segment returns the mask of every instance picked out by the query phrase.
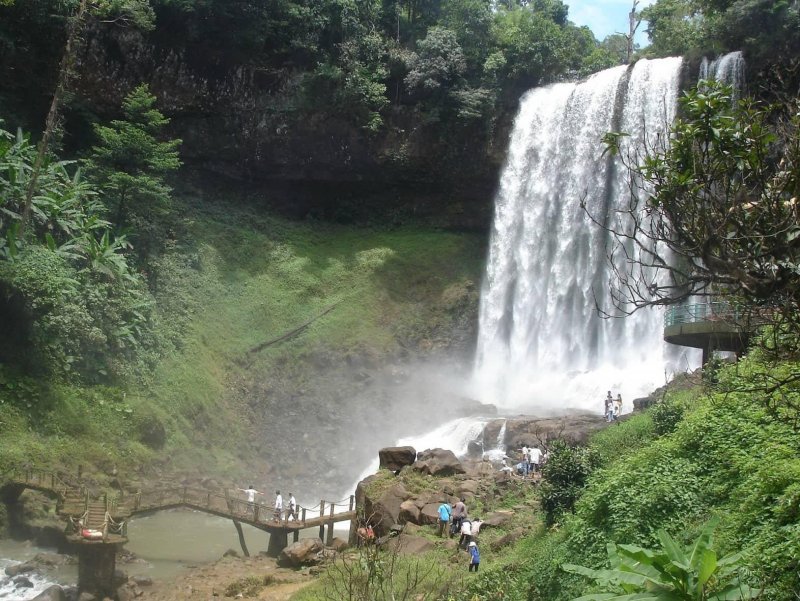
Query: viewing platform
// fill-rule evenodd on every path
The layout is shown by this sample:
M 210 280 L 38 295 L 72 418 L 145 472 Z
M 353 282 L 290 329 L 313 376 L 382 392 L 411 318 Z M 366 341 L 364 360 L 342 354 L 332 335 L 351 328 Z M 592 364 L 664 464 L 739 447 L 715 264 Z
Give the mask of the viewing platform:
M 743 313 L 730 303 L 721 301 L 671 306 L 667 309 L 664 320 L 664 340 L 672 344 L 702 349 L 704 366 L 711 357 L 714 351 L 728 351 L 740 356 L 746 348 L 753 331 L 752 315 Z

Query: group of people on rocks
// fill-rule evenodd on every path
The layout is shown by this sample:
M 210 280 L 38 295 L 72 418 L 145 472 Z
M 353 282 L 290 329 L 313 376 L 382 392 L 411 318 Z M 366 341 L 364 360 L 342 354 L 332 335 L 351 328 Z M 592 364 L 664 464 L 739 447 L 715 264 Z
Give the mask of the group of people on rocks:
M 470 555 L 469 571 L 478 571 L 480 556 L 476 540 L 483 523 L 479 518 L 469 519 L 464 497 L 457 501 L 452 507 L 446 498 L 438 508 L 438 536 L 443 537 L 449 524 L 449 537 L 451 538 L 460 533 L 458 548 L 468 550 Z
M 290 492 L 286 508 L 284 510 L 284 501 L 282 496 L 280 490 L 276 490 L 273 505 L 273 521 L 279 521 L 283 518 L 287 521 L 292 520 L 296 521 L 298 518 L 298 513 L 299 507 L 293 493 Z M 236 489 L 245 493 L 247 504 L 247 514 L 253 513 L 254 518 L 256 514 L 255 510 L 257 505 L 256 500 L 256 495 L 266 496 L 266 494 L 257 490 L 250 484 L 247 489 Z
M 539 448 L 538 443 L 531 446 L 525 444 L 519 451 L 521 455 L 521 459 L 513 469 L 508 463 L 509 457 L 503 457 L 501 461 L 501 471 L 513 472 L 516 468 L 516 473 L 524 478 L 535 478 L 548 458 L 548 452 Z
M 607 422 L 612 422 L 620 418 L 622 410 L 622 401 L 621 394 L 617 394 L 617 398 L 613 398 L 610 390 L 609 390 L 605 399 L 604 406 L 604 415 Z

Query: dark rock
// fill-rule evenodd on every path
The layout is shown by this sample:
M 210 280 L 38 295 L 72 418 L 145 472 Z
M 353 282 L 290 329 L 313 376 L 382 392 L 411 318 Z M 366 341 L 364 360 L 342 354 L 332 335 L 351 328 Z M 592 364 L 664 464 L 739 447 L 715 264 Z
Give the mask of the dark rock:
M 506 546 L 510 545 L 527 534 L 527 530 L 523 528 L 517 528 L 492 542 L 490 546 L 493 551 L 497 551 Z
M 24 576 L 18 576 L 12 580 L 15 587 L 20 588 L 32 588 L 34 585 L 31 580 Z
M 431 541 L 425 538 L 406 534 L 402 534 L 393 538 L 387 542 L 386 547 L 388 550 L 404 555 L 415 555 L 424 553 L 433 549 L 434 545 Z
M 484 450 L 484 445 L 479 442 L 475 441 L 470 441 L 467 448 L 467 452 L 469 456 L 474 458 L 478 458 L 482 457 Z
M 32 599 L 32 601 L 67 601 L 66 594 L 62 587 L 54 585 L 49 587 L 41 593 Z
M 291 567 L 295 568 L 300 566 L 318 563 L 317 554 L 324 550 L 324 546 L 321 540 L 312 538 L 310 539 L 303 539 L 290 545 L 281 551 L 277 559 L 277 564 L 282 567 Z
M 383 492 L 378 499 L 371 499 L 365 496 L 364 503 L 364 514 L 373 526 L 377 536 L 382 536 L 389 532 L 393 525 L 400 524 L 399 516 L 401 504 L 412 496 L 400 483 L 396 483 Z
M 5 574 L 10 577 L 14 577 L 20 574 L 34 571 L 35 567 L 31 562 L 22 563 L 10 566 L 5 568 Z
M 491 513 L 482 520 L 483 523 L 481 528 L 483 529 L 495 527 L 503 527 L 513 520 L 515 512 L 502 510 Z
M 446 476 L 466 473 L 465 468 L 452 451 L 438 448 L 436 449 L 430 449 L 419 453 L 417 461 L 413 464 L 412 469 L 428 475 L 437 476 Z
M 347 541 L 337 537 L 333 538 L 329 547 L 337 552 L 341 552 L 347 549 L 348 545 Z
M 416 450 L 410 446 L 402 447 L 387 447 L 379 450 L 379 456 L 380 468 L 390 470 L 396 472 L 403 468 L 404 466 L 413 464 L 416 459 Z
M 401 503 L 398 520 L 402 524 L 420 524 L 420 509 L 414 500 L 410 499 Z
M 229 557 L 238 558 L 239 554 L 236 550 L 232 549 L 228 549 L 223 553 L 223 557 Z

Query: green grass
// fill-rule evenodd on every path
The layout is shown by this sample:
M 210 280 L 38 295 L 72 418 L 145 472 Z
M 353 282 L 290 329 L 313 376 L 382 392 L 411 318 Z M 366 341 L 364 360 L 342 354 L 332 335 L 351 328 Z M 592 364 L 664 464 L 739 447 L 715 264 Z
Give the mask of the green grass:
M 289 221 L 265 214 L 254 207 L 224 198 L 182 200 L 177 229 L 179 234 L 147 273 L 157 304 L 156 317 L 159 334 L 169 342 L 153 374 L 115 389 L 46 383 L 49 405 L 37 402 L 35 409 L 6 417 L 0 427 L 5 442 L 0 450 L 0 465 L 26 458 L 43 463 L 106 465 L 158 461 L 177 471 L 202 465 L 205 473 L 224 473 L 235 478 L 261 464 L 246 461 L 257 452 L 250 443 L 263 404 L 309 386 L 319 386 L 315 361 L 337 362 L 350 357 L 365 357 L 376 363 L 407 349 L 435 347 L 461 321 L 474 317 L 484 255 L 482 236 L 410 227 L 391 230 Z M 144 418 L 162 423 L 167 431 L 166 447 L 152 451 L 138 442 L 138 425 Z M 290 339 L 251 354 L 249 349 L 306 323 L 336 303 L 333 310 Z

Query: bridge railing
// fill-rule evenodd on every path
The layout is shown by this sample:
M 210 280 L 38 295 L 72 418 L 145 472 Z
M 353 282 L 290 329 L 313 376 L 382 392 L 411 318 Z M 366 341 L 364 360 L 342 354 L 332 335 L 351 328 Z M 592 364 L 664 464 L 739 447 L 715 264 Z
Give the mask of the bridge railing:
M 712 302 L 670 306 L 665 313 L 664 322 L 665 327 L 684 324 L 715 321 L 721 321 L 733 323 L 737 323 L 741 321 L 744 315 L 740 308 L 726 301 L 710 301 Z
M 310 519 L 316 522 L 335 520 L 337 515 L 354 511 L 354 496 L 335 502 L 321 501 L 319 505 L 312 507 L 297 506 L 293 515 L 286 508 L 279 513 L 270 505 L 257 501 L 252 503 L 226 488 L 221 492 L 215 492 L 204 489 L 182 486 L 137 493 L 133 496 L 117 498 L 115 507 L 126 509 L 129 513 L 141 513 L 169 507 L 182 505 L 228 515 L 254 524 L 271 525 L 286 525 L 299 523 L 305 526 Z

